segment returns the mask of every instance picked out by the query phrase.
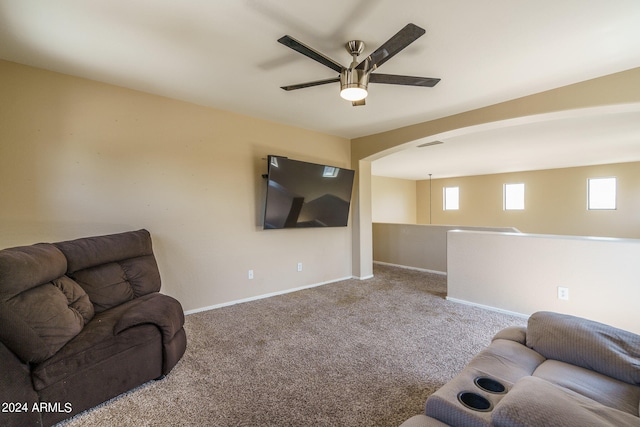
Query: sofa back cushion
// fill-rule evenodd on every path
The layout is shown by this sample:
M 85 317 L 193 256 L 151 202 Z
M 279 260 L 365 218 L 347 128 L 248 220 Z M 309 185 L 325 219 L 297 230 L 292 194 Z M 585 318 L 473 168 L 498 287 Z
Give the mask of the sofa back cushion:
M 79 283 L 86 292 L 94 305 L 96 312 L 100 312 L 140 296 L 159 291 L 161 285 L 159 272 L 152 248 L 151 236 L 147 230 L 140 230 L 131 232 L 84 238 L 53 244 L 60 249 L 67 259 L 67 274 Z
M 630 384 L 640 385 L 640 336 L 614 327 L 593 321 L 573 316 L 550 312 L 536 312 L 529 319 L 527 328 L 526 345 L 547 358 L 561 361 L 592 370 Z
M 35 363 L 43 361 L 54 354 L 81 331 L 84 326 L 94 315 L 93 306 L 84 290 L 70 278 L 64 275 L 67 265 L 63 254 L 51 244 L 36 244 L 36 245 L 0 250 L 0 340 L 23 361 Z

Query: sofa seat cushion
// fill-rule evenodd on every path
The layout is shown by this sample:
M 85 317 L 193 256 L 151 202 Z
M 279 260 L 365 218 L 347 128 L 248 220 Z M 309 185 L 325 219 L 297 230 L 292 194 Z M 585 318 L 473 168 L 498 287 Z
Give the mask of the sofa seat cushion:
M 500 427 L 529 426 L 533 427 L 546 426 L 579 426 L 583 427 L 598 426 L 637 427 L 640 422 L 639 418 L 628 413 L 606 406 L 570 390 L 555 385 L 541 378 L 535 377 L 524 377 L 516 383 L 513 387 L 494 409 L 491 418 L 493 425 Z
M 11 248 L 0 251 L 0 337 L 5 344 L 25 362 L 36 363 L 43 361 L 54 354 L 81 331 L 84 326 L 94 315 L 93 306 L 86 293 L 78 284 L 64 274 L 66 267 L 66 261 L 62 253 L 52 245 L 38 244 L 28 247 Z
M 535 376 L 585 396 L 607 406 L 638 416 L 638 405 L 640 401 L 640 387 L 629 384 L 587 369 L 554 360 L 547 360 L 539 366 L 533 374 Z
M 526 345 L 549 359 L 558 360 L 598 372 L 625 382 L 640 386 L 640 336 L 614 327 L 593 321 L 573 316 L 550 312 L 536 312 L 528 319 Z
M 39 390 L 86 369 L 100 369 L 101 364 L 109 362 L 111 358 L 133 347 L 146 345 L 151 341 L 157 341 L 160 354 L 162 337 L 159 328 L 152 324 L 144 324 L 124 330 L 118 334 L 114 334 L 114 327 L 130 307 L 129 302 L 112 309 L 96 314 L 92 321 L 87 324 L 81 332 L 54 355 L 33 368 L 32 375 L 34 389 Z

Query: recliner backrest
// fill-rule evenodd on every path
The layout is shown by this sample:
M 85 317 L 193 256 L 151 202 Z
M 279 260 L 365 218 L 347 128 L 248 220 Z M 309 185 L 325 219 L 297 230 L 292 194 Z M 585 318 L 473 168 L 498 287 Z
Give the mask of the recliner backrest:
M 541 311 L 531 315 L 528 321 L 526 337 L 526 345 L 547 358 L 561 361 L 592 370 L 630 384 L 640 385 L 640 336 L 608 325 L 578 317 L 558 313 Z

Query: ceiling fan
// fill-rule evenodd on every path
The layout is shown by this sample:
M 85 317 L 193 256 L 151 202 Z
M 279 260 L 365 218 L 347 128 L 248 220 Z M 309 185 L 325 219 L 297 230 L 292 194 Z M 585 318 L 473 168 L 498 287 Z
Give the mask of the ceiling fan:
M 288 35 L 281 37 L 278 42 L 340 73 L 339 77 L 280 87 L 288 91 L 331 83 L 340 82 L 341 97 L 352 102 L 353 106 L 365 105 L 365 99 L 368 94 L 368 83 L 380 83 L 413 86 L 433 87 L 441 80 L 437 78 L 432 78 L 373 73 L 383 64 L 424 34 L 425 30 L 410 22 L 397 33 L 358 64 L 357 58 L 364 50 L 365 45 L 363 41 L 353 40 L 346 43 L 345 47 L 352 56 L 353 60 L 349 67 L 345 67 L 328 57 Z

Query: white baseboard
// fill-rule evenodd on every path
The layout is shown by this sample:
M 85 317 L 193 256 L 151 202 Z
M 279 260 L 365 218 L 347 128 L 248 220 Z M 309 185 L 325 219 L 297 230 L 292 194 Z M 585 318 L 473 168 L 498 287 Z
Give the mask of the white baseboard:
M 524 314 L 520 313 L 506 310 L 494 307 L 481 304 L 475 303 L 469 301 L 453 298 L 446 296 L 446 300 L 450 301 L 480 308 L 492 311 L 510 315 L 527 319 L 531 316 Z
M 386 265 L 395 267 L 424 272 L 446 276 L 447 272 L 440 271 L 421 268 L 409 266 L 390 263 L 379 261 L 373 261 L 374 264 Z
M 270 293 L 222 303 L 204 307 L 190 310 L 184 312 L 185 315 L 188 315 L 211 310 L 248 302 L 276 296 L 320 286 L 345 280 L 351 279 L 352 277 L 341 278 L 332 280 L 314 284 L 304 286 Z

